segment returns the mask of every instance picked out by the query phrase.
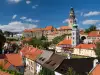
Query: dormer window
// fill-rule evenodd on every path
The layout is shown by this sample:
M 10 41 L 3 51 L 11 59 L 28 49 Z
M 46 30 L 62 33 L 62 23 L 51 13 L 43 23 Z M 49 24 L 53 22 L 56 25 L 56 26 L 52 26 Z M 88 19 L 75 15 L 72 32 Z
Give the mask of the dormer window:
M 44 58 L 40 60 L 44 61 L 46 59 Z
M 38 59 L 41 60 L 43 58 L 41 57 Z
M 48 61 L 47 60 L 46 64 L 49 64 L 52 60 Z
M 57 63 L 54 63 L 50 65 L 54 66 L 57 65 L 55 64 Z

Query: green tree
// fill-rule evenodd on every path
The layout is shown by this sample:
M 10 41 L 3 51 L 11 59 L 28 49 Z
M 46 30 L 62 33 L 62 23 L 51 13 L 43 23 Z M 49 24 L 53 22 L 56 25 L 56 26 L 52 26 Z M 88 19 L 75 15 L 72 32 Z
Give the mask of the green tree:
M 96 45 L 95 52 L 98 57 L 100 57 L 100 42 L 97 42 Z
M 54 71 L 52 71 L 48 69 L 43 67 L 39 74 L 40 75 L 55 75 Z
M 65 35 L 61 35 L 63 36 L 58 36 L 56 37 L 52 40 L 53 44 L 57 44 L 61 41 L 67 36 Z
M 85 29 L 85 33 L 90 33 L 88 32 L 95 31 L 97 29 L 95 25 L 91 25 L 88 29 Z
M 67 73 L 64 75 L 80 75 L 76 73 L 73 69 L 74 68 L 69 67 Z

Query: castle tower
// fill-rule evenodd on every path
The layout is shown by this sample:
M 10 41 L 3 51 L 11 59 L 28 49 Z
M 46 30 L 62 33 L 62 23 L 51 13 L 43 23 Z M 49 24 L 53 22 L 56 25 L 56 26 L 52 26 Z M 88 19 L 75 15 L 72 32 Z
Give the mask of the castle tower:
M 72 27 L 72 46 L 74 47 L 80 43 L 80 37 L 79 30 L 77 24 L 73 24 Z
M 74 10 L 71 6 L 70 13 L 68 23 L 69 27 L 73 28 L 71 27 L 73 26 L 71 25 L 76 24 L 75 13 L 74 14 Z

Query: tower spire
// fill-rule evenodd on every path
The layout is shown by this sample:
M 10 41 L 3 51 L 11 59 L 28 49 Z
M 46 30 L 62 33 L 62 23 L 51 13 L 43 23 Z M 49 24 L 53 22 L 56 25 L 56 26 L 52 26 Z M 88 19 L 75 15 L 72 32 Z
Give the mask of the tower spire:
M 75 24 L 76 24 L 75 13 L 74 12 L 74 8 L 72 7 L 70 8 L 69 21 L 69 25 L 72 29 L 72 25 Z

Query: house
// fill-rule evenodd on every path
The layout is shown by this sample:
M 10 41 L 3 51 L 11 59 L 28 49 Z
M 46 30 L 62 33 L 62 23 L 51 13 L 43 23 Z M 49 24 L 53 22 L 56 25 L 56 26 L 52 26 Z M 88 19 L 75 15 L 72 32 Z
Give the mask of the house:
M 37 72 L 37 66 L 36 68 L 37 65 L 35 61 L 42 53 L 42 50 L 37 50 L 39 49 L 35 50 L 37 51 L 29 52 L 25 55 L 26 59 L 26 70 L 27 70 L 34 74 L 35 75 Z
M 88 35 L 88 41 L 89 39 L 92 43 L 94 39 L 95 40 L 96 40 L 100 39 L 100 31 L 98 30 L 96 31 L 91 31 Z
M 25 66 L 26 64 L 26 70 L 32 73 L 32 74 L 36 74 L 36 65 L 35 60 L 39 57 L 42 52 L 42 50 L 40 50 L 31 46 L 26 46 L 22 48 L 20 52 L 24 59 L 25 64 L 24 62 Z
M 63 75 L 66 74 L 69 68 L 72 68 L 73 70 L 74 71 L 78 74 L 83 75 L 87 75 L 97 64 L 100 60 L 100 59 L 92 58 L 81 58 L 77 59 L 64 59 L 62 63 L 60 64 L 58 68 L 57 67 L 55 71 L 59 73 L 59 75 Z
M 49 59 L 53 54 L 53 52 L 52 51 L 42 50 L 44 52 L 40 55 L 39 59 L 38 57 L 36 61 L 37 63 L 37 75 L 41 70 L 43 65 L 48 59 L 49 61 Z
M 100 75 L 100 64 L 97 64 L 96 67 L 94 67 L 90 73 L 90 75 Z
M 24 74 L 24 66 L 22 58 L 23 57 L 19 54 L 5 54 L 5 58 L 3 67 L 4 69 L 17 71 L 23 74 Z
M 72 54 L 84 56 L 92 57 L 96 57 L 95 50 L 94 49 L 96 48 L 95 44 L 80 44 L 78 45 L 74 48 L 74 49 Z
M 62 62 L 66 57 L 56 54 L 53 54 L 50 58 L 50 59 L 46 61 L 43 65 L 43 67 L 47 68 L 53 71 L 55 71 L 55 69 L 57 69 Z M 55 72 L 55 74 L 60 74 L 57 72 Z
M 64 40 L 60 41 L 57 45 L 55 50 L 57 51 L 55 52 L 64 52 L 68 50 L 68 49 L 72 47 L 72 40 L 71 39 L 67 39 L 65 38 Z

